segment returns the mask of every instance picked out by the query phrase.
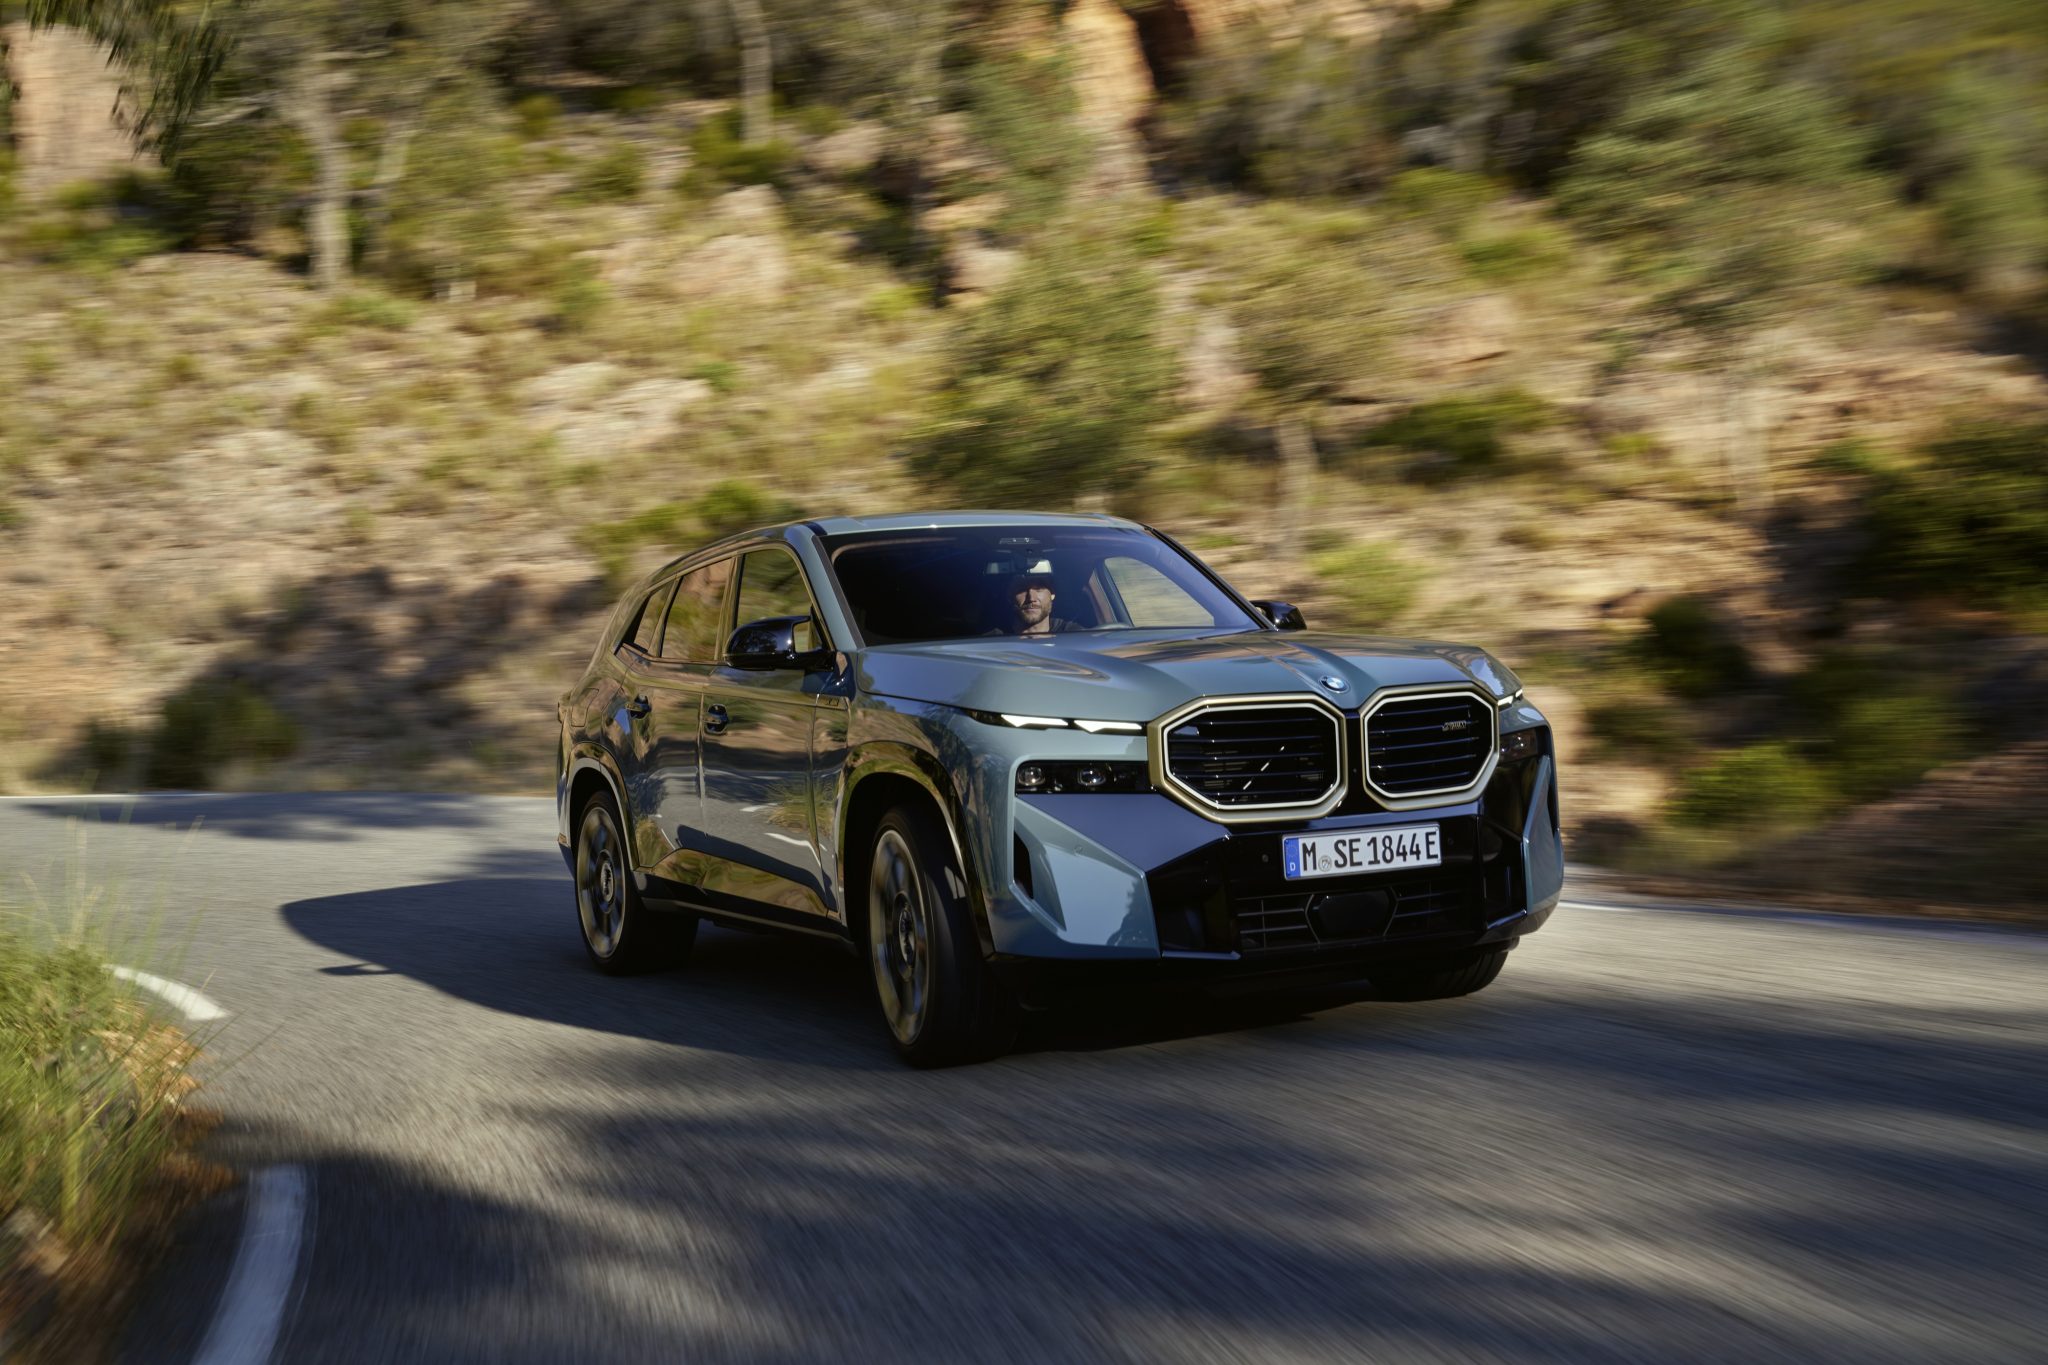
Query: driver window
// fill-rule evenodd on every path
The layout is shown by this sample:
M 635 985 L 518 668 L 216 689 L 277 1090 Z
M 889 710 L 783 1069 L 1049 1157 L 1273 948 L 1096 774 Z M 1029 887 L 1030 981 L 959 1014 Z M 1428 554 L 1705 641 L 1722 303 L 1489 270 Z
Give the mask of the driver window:
M 1159 570 L 1135 558 L 1118 556 L 1105 559 L 1101 568 L 1121 598 L 1131 626 L 1137 628 L 1208 627 L 1215 625 L 1214 615 Z
M 681 578 L 673 604 L 669 610 L 666 631 L 662 644 L 663 658 L 669 661 L 687 663 L 707 663 L 716 661 L 721 643 L 720 630 L 726 589 L 734 566 L 730 558 L 691 571 Z
M 787 550 L 769 549 L 751 552 L 742 558 L 736 627 L 770 617 L 795 616 L 811 617 L 813 613 L 810 597 L 799 564 Z M 796 649 L 803 651 L 816 647 L 818 639 L 814 620 L 812 626 L 797 630 Z

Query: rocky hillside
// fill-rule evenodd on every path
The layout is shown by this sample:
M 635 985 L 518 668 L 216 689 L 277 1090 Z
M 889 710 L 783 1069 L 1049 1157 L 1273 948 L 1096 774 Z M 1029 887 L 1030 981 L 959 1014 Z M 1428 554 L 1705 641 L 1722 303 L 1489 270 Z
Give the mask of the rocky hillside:
M 1940 490 L 1985 487 L 2024 512 L 2033 483 L 1999 484 L 2048 400 L 2023 310 L 1912 269 L 1869 270 L 1748 326 L 1746 383 L 1733 390 L 1702 332 L 1637 325 L 1663 285 L 1559 196 L 1434 164 L 1383 167 L 1371 190 L 1296 195 L 1192 179 L 1219 126 L 1219 32 L 1257 31 L 1272 53 L 1304 51 L 1259 7 L 1075 5 L 1061 28 L 992 41 L 912 136 L 887 102 L 808 106 L 779 118 L 773 146 L 745 145 L 727 95 L 567 71 L 419 133 L 393 194 L 377 198 L 378 117 L 357 114 L 360 275 L 340 292 L 308 288 L 299 194 L 248 200 L 230 232 L 219 180 L 128 181 L 18 194 L 0 229 L 0 572 L 0 784 L 12 791 L 147 786 L 547 789 L 555 702 L 625 575 L 708 536 L 788 514 L 985 503 L 984 490 L 1029 488 L 1038 453 L 1081 471 L 1058 495 L 1159 523 L 1217 561 L 1248 592 L 1300 601 L 1313 623 L 1477 640 L 1514 662 L 1559 726 L 1577 851 L 1638 866 L 1735 868 L 1757 848 L 1844 818 L 1792 847 L 1815 878 L 1852 885 L 1906 874 L 1820 850 L 1888 842 L 1987 769 L 1949 770 L 2025 737 L 2048 662 L 2029 578 L 1971 600 L 1943 586 L 1959 551 L 1910 527 L 1990 526 Z M 1400 9 L 1357 5 L 1314 32 L 1370 48 Z M 1084 461 L 1045 392 L 1099 405 Z M 1919 250 L 1908 236 L 1857 240 L 1859 251 Z M 1128 346 L 1103 314 L 1143 310 Z M 1300 163 L 1259 161 L 1267 184 Z

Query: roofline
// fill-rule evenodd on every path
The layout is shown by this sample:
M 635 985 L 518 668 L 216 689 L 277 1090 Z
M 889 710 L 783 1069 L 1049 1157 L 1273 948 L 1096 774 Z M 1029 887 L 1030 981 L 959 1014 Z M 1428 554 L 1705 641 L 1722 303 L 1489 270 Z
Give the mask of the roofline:
M 967 528 L 1017 523 L 1045 526 L 1110 526 L 1142 531 L 1150 530 L 1140 522 L 1104 513 L 1077 513 L 992 509 L 963 509 L 893 513 L 870 517 L 847 516 L 791 520 L 736 532 L 678 554 L 636 581 L 636 588 L 656 583 L 685 564 L 724 549 L 757 542 L 784 541 L 792 530 L 806 529 L 819 536 L 920 529 Z

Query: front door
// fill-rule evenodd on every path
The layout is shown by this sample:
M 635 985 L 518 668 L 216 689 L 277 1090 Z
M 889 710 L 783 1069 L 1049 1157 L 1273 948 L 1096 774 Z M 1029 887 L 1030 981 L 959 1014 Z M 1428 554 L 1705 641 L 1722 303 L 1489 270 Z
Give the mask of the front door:
M 793 670 L 758 672 L 719 666 L 706 681 L 701 732 L 705 837 L 714 859 L 706 874 L 705 889 L 722 897 L 820 916 L 829 916 L 823 870 L 815 836 L 811 738 L 817 678 Z M 733 626 L 777 616 L 818 616 L 794 554 L 779 547 L 750 551 L 741 561 Z

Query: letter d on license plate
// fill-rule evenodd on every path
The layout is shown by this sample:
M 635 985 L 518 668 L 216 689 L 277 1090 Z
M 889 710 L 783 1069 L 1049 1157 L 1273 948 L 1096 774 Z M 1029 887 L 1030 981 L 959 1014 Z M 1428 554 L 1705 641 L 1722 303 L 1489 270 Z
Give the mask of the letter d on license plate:
M 1352 875 L 1407 868 L 1438 866 L 1442 861 L 1439 825 L 1385 827 L 1316 835 L 1285 836 L 1282 842 L 1285 877 L 1292 879 Z

